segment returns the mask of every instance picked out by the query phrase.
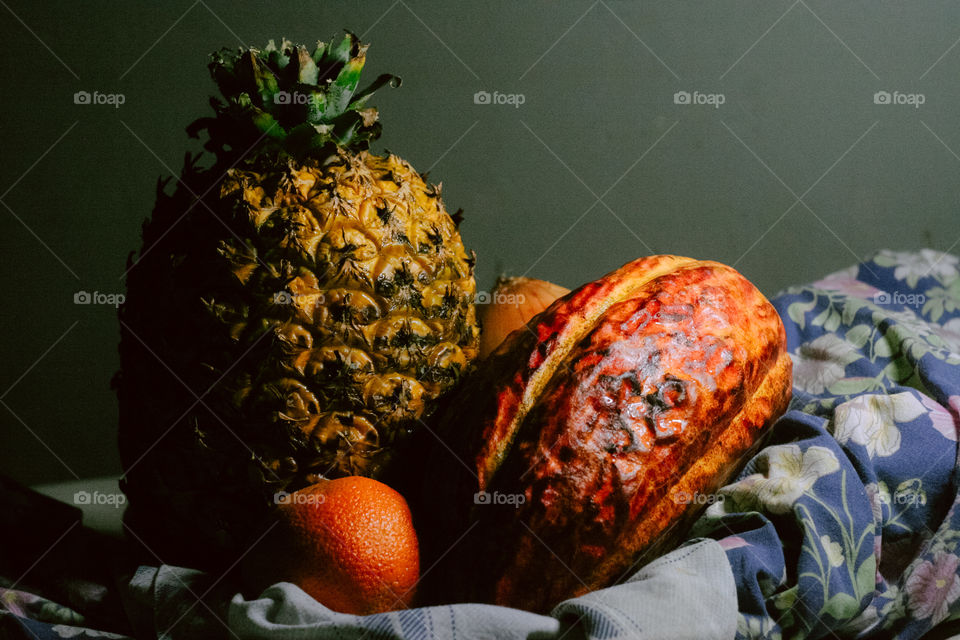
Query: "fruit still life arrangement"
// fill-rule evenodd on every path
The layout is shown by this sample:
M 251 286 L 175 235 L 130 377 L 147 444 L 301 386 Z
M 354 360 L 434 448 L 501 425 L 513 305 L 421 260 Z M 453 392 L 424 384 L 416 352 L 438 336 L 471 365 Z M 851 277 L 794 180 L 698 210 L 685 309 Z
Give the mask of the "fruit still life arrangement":
M 791 399 L 791 366 L 783 324 L 769 301 L 737 271 L 719 263 L 667 255 L 643 257 L 573 290 L 530 278 L 504 278 L 481 300 L 474 278 L 474 260 L 459 235 L 460 212 L 449 213 L 437 186 L 396 154 L 375 155 L 368 146 L 382 133 L 377 111 L 367 103 L 376 90 L 401 82 L 383 74 L 363 90 L 359 83 L 367 47 L 349 33 L 313 49 L 288 42 L 213 54 L 210 70 L 221 96 L 211 101 L 215 114 L 191 124 L 189 134 L 204 137 L 207 154 L 188 155 L 176 185 L 159 184 L 153 216 L 144 224 L 142 250 L 131 258 L 126 301 L 120 309 L 119 435 L 128 530 L 165 561 L 203 568 L 240 566 L 250 589 L 291 581 L 333 611 L 366 614 L 438 602 L 486 602 L 545 613 L 562 600 L 623 581 L 647 561 L 679 544 L 702 507 L 682 497 L 713 492 L 741 468 Z

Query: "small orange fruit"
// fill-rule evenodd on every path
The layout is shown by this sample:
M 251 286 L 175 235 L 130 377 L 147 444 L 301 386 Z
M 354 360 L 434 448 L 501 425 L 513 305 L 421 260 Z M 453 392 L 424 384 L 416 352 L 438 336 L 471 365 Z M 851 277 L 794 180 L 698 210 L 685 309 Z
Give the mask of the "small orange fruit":
M 294 583 L 322 604 L 335 611 L 363 615 L 410 607 L 419 577 L 419 547 L 409 507 L 402 495 L 385 484 L 366 477 L 353 476 L 331 480 L 324 480 L 283 497 L 277 508 L 278 523 L 269 543 L 266 539 L 261 543 L 271 561 L 261 565 L 272 577 Z
M 477 305 L 478 319 L 482 328 L 479 347 L 479 358 L 484 359 L 497 348 L 509 334 L 525 325 L 535 316 L 546 309 L 558 298 L 570 293 L 569 289 L 546 281 L 528 278 L 522 277 L 499 278 L 487 303 Z

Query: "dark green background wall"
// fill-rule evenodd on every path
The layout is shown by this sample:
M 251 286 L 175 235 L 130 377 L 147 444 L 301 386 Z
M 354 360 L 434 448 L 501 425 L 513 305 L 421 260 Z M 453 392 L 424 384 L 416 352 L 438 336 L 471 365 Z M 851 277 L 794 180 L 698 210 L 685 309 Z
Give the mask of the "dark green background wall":
M 736 2 L 485 2 L 263 2 L 205 0 L 146 3 L 5 0 L 0 7 L 3 95 L 0 101 L 0 231 L 3 269 L 0 323 L 0 471 L 30 484 L 119 472 L 114 436 L 117 410 L 108 382 L 117 365 L 117 323 L 112 306 L 73 304 L 76 291 L 121 293 L 127 253 L 138 246 L 141 220 L 150 212 L 156 178 L 178 171 L 185 151 L 199 148 L 183 134 L 185 125 L 208 112 L 207 53 L 224 45 L 265 44 L 270 37 L 314 41 L 347 26 L 371 42 L 366 77 L 389 71 L 404 77 L 402 89 L 380 91 L 376 100 L 386 129 L 381 144 L 443 182 L 447 206 L 465 209 L 464 241 L 479 254 L 478 281 L 486 289 L 499 272 L 547 278 L 572 288 L 642 254 L 672 252 L 732 263 L 769 294 L 846 266 L 876 249 L 929 247 L 956 252 L 960 161 L 960 6 L 946 2 L 831 2 L 820 0 Z M 476 91 L 524 94 L 522 106 L 474 104 Z M 123 106 L 74 104 L 77 91 L 123 94 Z M 723 105 L 675 104 L 677 91 L 723 94 Z M 874 103 L 877 91 L 923 95 L 922 106 Z

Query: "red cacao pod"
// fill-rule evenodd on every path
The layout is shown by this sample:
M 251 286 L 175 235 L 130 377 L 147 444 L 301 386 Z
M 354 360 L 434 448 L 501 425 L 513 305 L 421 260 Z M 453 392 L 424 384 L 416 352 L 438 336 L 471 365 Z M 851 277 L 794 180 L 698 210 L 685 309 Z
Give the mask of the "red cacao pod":
M 449 399 L 436 424 L 439 443 L 431 456 L 420 528 L 430 562 L 440 564 L 425 586 L 430 599 L 487 602 L 543 612 L 561 601 L 623 580 L 645 562 L 679 543 L 706 497 L 727 481 L 756 446 L 766 427 L 784 412 L 791 396 L 791 367 L 783 325 L 775 309 L 755 287 L 733 268 L 717 263 L 673 256 L 654 256 L 637 260 L 559 299 L 508 338 Z

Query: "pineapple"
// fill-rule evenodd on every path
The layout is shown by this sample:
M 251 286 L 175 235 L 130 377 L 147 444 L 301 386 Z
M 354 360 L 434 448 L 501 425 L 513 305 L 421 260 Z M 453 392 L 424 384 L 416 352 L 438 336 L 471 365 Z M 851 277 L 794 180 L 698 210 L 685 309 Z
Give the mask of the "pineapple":
M 359 475 L 382 477 L 403 463 L 402 446 L 461 377 L 477 354 L 479 330 L 474 311 L 473 255 L 466 252 L 458 231 L 460 214 L 448 215 L 438 185 L 431 185 L 406 161 L 394 155 L 374 156 L 368 145 L 381 134 L 376 110 L 366 105 L 374 90 L 400 79 L 383 74 L 367 89 L 356 91 L 367 48 L 348 32 L 342 40 L 319 44 L 314 52 L 289 42 L 213 54 L 210 69 L 224 100 L 212 100 L 215 116 L 196 121 L 187 131 L 196 138 L 205 129 L 215 161 L 208 168 L 188 154 L 176 189 L 170 194 L 161 180 L 152 217 L 144 226 L 140 256 L 131 255 L 126 303 L 120 308 L 121 368 L 115 381 L 120 407 L 119 440 L 129 506 L 126 523 L 136 537 L 163 557 L 205 566 L 232 557 L 261 532 L 277 492 L 295 490 L 320 478 Z

